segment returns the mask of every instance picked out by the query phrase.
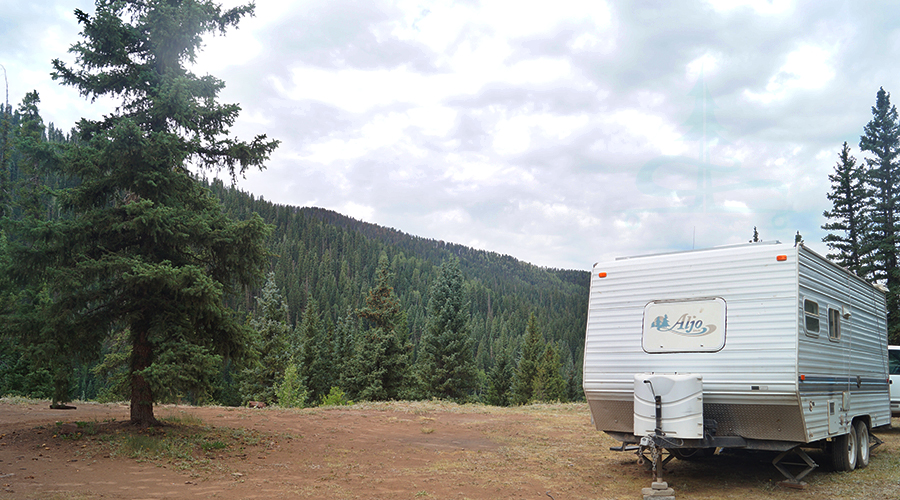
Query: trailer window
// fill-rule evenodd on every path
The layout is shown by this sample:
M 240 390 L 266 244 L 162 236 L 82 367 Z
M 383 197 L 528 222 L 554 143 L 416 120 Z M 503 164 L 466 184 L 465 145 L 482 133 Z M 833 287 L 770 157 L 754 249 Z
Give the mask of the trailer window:
M 831 340 L 840 340 L 840 322 L 841 316 L 839 310 L 828 308 L 828 316 L 829 338 Z
M 819 310 L 818 303 L 807 298 L 804 302 L 805 322 L 805 329 L 808 334 L 818 334 L 819 330 Z

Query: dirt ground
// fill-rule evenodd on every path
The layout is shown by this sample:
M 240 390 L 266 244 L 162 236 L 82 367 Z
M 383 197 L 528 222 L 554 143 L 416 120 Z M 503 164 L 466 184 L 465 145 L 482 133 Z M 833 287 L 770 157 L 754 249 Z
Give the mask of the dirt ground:
M 76 403 L 76 410 L 50 410 L 47 402 L 0 400 L 0 498 L 80 499 L 299 498 L 346 499 L 640 499 L 642 487 L 649 487 L 653 477 L 638 463 L 634 454 L 608 450 L 618 443 L 591 428 L 589 412 L 585 404 L 535 405 L 511 409 L 437 402 L 400 402 L 298 410 L 171 406 L 157 406 L 156 417 L 191 421 L 196 425 L 252 437 L 239 443 L 221 443 L 190 461 L 131 458 L 109 447 L 115 433 L 134 433 L 127 424 L 128 406 L 115 404 Z M 770 465 L 772 454 L 727 454 L 699 462 L 671 461 L 665 474 L 678 499 L 755 499 L 900 498 L 900 421 L 894 420 L 894 429 L 878 431 L 885 444 L 874 451 L 870 467 L 850 473 L 831 472 L 825 455 L 810 453 L 822 466 L 807 477 L 809 488 L 799 491 L 777 486 L 782 476 Z M 59 436 L 60 422 L 92 423 L 95 433 L 77 438 Z

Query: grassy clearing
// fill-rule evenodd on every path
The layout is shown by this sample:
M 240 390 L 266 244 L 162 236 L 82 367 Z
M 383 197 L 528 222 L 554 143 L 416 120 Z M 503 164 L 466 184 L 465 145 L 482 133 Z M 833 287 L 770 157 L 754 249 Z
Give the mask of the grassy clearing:
M 514 485 L 524 479 L 539 483 L 556 498 L 637 498 L 642 488 L 649 487 L 653 477 L 650 471 L 641 466 L 633 453 L 609 451 L 610 447 L 620 444 L 603 433 L 596 431 L 590 423 L 590 414 L 586 404 L 538 404 L 511 408 L 429 401 L 360 403 L 344 408 L 349 410 L 382 411 L 389 415 L 417 415 L 422 434 L 433 433 L 434 414 L 445 413 L 481 414 L 504 417 L 489 428 L 478 430 L 501 447 L 495 452 L 466 452 L 444 455 L 427 467 L 435 480 L 445 483 L 468 481 L 481 485 L 488 492 L 492 486 Z M 750 452 L 731 452 L 695 462 L 672 460 L 663 476 L 682 498 L 717 500 L 739 498 L 748 500 L 814 498 L 845 500 L 864 498 L 900 498 L 900 419 L 893 419 L 893 429 L 875 431 L 885 444 L 874 451 L 869 467 L 849 473 L 834 472 L 829 464 L 829 457 L 821 451 L 809 453 L 820 467 L 804 479 L 809 483 L 806 491 L 798 491 L 778 485 L 784 478 L 771 464 L 774 453 Z M 314 415 L 325 415 L 331 409 L 307 410 Z M 428 495 L 426 490 L 418 490 L 417 497 Z
M 260 432 L 249 429 L 218 428 L 208 425 L 195 415 L 182 411 L 177 414 L 166 416 L 160 419 L 162 426 L 142 429 L 133 426 L 126 422 L 77 422 L 78 427 L 85 429 L 84 436 L 88 436 L 82 454 L 89 456 L 93 455 L 130 458 L 140 462 L 148 462 L 190 472 L 194 477 L 211 472 L 228 472 L 224 463 L 230 458 L 243 456 L 262 442 L 263 436 Z M 82 433 L 59 437 L 71 439 L 82 439 Z
M 48 400 L 28 398 L 27 397 L 6 395 L 7 396 L 0 397 L 0 404 L 21 405 L 27 405 L 48 403 L 49 404 Z
M 88 446 L 82 452 L 135 459 L 190 472 L 193 476 L 231 475 L 247 455 L 254 459 L 276 441 L 287 447 L 304 435 L 265 433 L 247 428 L 286 412 L 300 422 L 337 421 L 337 412 L 356 414 L 360 420 L 345 420 L 365 427 L 366 422 L 408 426 L 417 439 L 449 445 L 446 436 L 459 430 L 446 427 L 449 419 L 464 429 L 461 439 L 489 440 L 498 446 L 481 448 L 458 445 L 430 456 L 427 461 L 406 467 L 384 467 L 382 458 L 406 452 L 413 459 L 421 457 L 404 446 L 367 450 L 352 442 L 334 444 L 326 464 L 332 473 L 323 472 L 314 482 L 285 485 L 286 491 L 309 498 L 355 498 L 358 484 L 396 480 L 407 487 L 408 498 L 443 498 L 433 485 L 477 485 L 478 497 L 489 498 L 497 491 L 512 492 L 526 482 L 541 492 L 548 491 L 554 498 L 581 499 L 639 498 L 641 488 L 648 487 L 653 479 L 650 472 L 638 464 L 635 454 L 608 450 L 619 443 L 592 428 L 587 404 L 540 404 L 509 408 L 439 401 L 358 403 L 349 406 L 296 409 L 243 410 L 220 407 L 202 415 L 232 414 L 244 428 L 215 428 L 193 414 L 190 408 L 171 406 L 161 412 L 165 426 L 141 431 L 123 422 L 85 422 L 80 429 L 97 431 L 80 439 Z M 783 478 L 771 464 L 772 453 L 729 453 L 696 462 L 673 460 L 663 474 L 679 498 L 717 500 L 739 498 L 746 500 L 816 498 L 844 500 L 864 498 L 900 498 L 900 419 L 894 419 L 892 429 L 875 431 L 885 444 L 873 452 L 870 467 L 850 473 L 833 472 L 823 452 L 809 452 L 820 467 L 805 479 L 809 484 L 807 491 L 796 491 L 777 485 Z M 302 446 L 284 463 L 297 469 L 311 467 L 308 446 Z M 332 427 L 317 425 L 318 433 L 334 432 Z M 446 414 L 469 414 L 473 417 L 448 419 Z M 364 462 L 374 456 L 380 457 L 375 463 Z M 240 475 L 238 482 L 252 477 Z

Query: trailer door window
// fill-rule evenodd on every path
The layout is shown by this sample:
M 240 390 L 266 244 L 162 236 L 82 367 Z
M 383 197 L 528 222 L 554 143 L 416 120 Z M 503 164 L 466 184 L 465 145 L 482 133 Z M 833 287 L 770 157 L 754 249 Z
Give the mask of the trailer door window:
M 805 320 L 805 327 L 807 334 L 815 336 L 819 333 L 819 307 L 817 302 L 805 298 L 804 304 Z
M 840 322 L 841 316 L 840 312 L 836 309 L 828 308 L 828 315 L 829 339 L 835 341 L 840 340 Z

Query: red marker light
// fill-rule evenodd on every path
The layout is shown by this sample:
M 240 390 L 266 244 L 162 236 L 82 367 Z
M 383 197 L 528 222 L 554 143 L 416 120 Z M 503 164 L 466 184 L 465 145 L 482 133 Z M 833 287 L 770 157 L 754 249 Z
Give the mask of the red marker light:
M 800 375 L 800 379 L 801 381 L 805 381 L 805 375 Z
M 776 260 L 780 262 L 788 260 L 786 255 L 778 255 L 776 258 Z
M 600 272 L 598 275 L 599 278 L 603 278 L 607 277 L 607 273 L 605 272 Z

